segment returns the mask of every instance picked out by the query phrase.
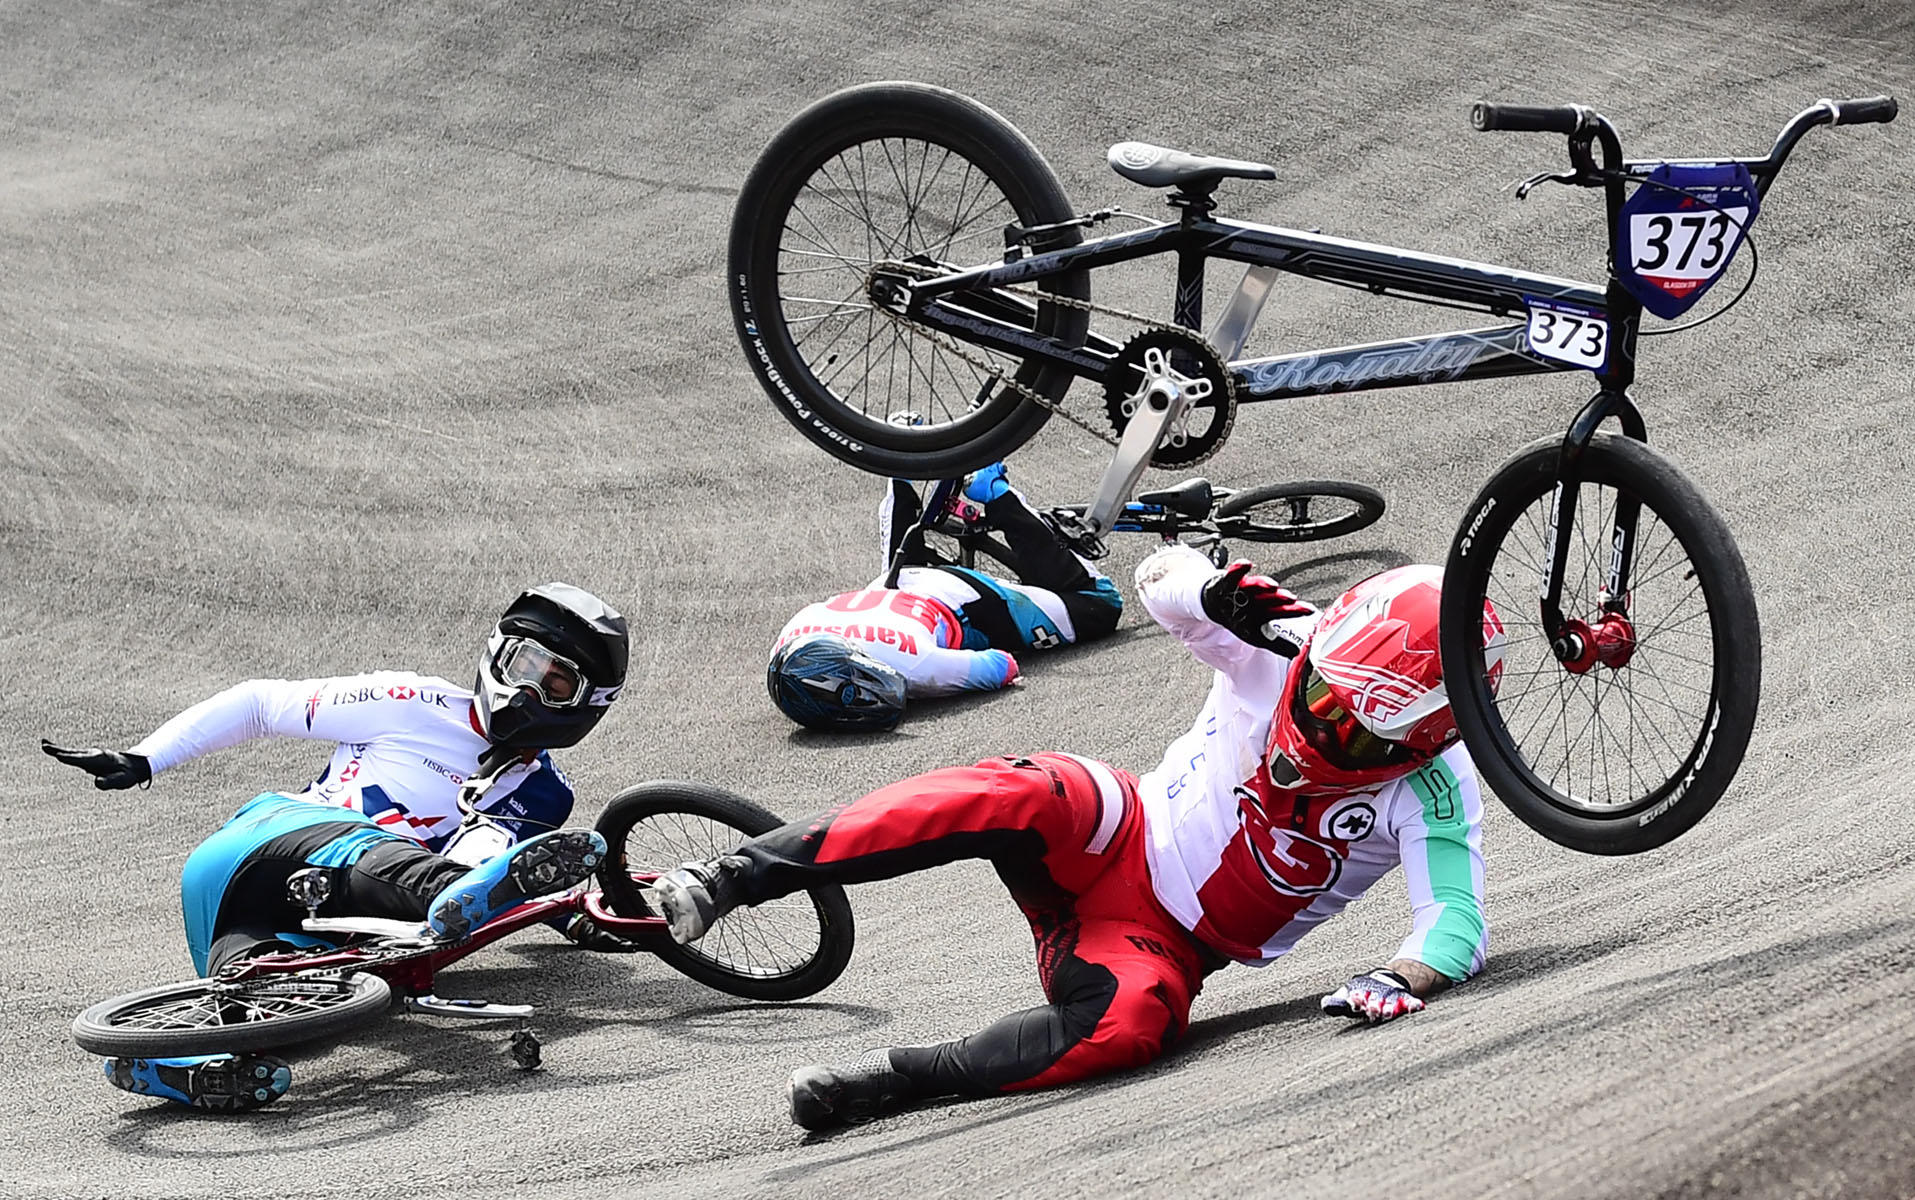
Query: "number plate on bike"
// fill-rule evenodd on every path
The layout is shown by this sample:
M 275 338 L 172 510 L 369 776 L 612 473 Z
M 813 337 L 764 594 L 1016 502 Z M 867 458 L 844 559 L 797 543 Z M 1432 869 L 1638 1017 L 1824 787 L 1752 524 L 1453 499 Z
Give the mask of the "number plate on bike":
M 1599 372 L 1606 364 L 1609 336 L 1606 316 L 1599 311 L 1550 300 L 1527 297 L 1528 313 L 1527 339 L 1530 351 L 1537 355 Z
M 1760 201 L 1749 170 L 1745 164 L 1662 163 L 1644 179 L 1620 210 L 1624 260 L 1619 269 L 1620 280 L 1650 313 L 1665 319 L 1676 318 L 1693 306 L 1723 274 L 1757 213 Z

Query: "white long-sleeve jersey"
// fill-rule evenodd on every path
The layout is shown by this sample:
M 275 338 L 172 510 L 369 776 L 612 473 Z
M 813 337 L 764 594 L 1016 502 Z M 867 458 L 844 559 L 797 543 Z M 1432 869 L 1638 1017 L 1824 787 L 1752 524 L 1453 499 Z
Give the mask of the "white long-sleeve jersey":
M 1139 783 L 1149 837 L 1147 853 L 1154 891 L 1167 910 L 1209 946 L 1239 961 L 1262 965 L 1291 950 L 1301 937 L 1343 908 L 1399 863 L 1406 872 L 1414 925 L 1395 956 L 1419 961 L 1457 981 L 1481 968 L 1488 943 L 1483 909 L 1482 800 L 1473 765 L 1461 743 L 1405 777 L 1357 790 L 1301 794 L 1275 787 L 1264 754 L 1290 660 L 1245 643 L 1203 614 L 1200 591 L 1218 572 L 1202 554 L 1188 547 L 1166 547 L 1139 564 L 1136 583 L 1148 612 L 1217 674 L 1198 719 Z M 1316 616 L 1284 622 L 1298 636 L 1308 635 Z
M 257 679 L 238 684 L 179 713 L 130 749 L 147 757 L 155 774 L 207 753 L 270 735 L 336 742 L 327 768 L 302 791 L 284 790 L 312 802 L 357 810 L 385 828 L 441 852 L 460 825 L 457 791 L 490 745 L 475 726 L 472 693 L 443 679 L 406 672 L 388 671 L 351 676 L 294 681 Z M 563 824 L 573 805 L 574 791 L 546 753 L 508 769 L 486 795 L 482 806 L 521 839 Z M 500 848 L 489 844 L 479 856 Z
M 1018 666 L 1010 653 L 996 648 L 964 649 L 964 630 L 955 610 L 979 598 L 978 591 L 956 575 L 932 568 L 913 567 L 900 571 L 899 588 L 884 588 L 880 579 L 864 589 L 840 594 L 804 607 L 784 626 L 772 650 L 801 635 L 817 632 L 838 633 L 905 676 L 907 696 L 914 698 L 1003 688 L 1018 676 Z M 1060 600 L 1054 604 L 1069 630 Z M 1040 589 L 1019 589 L 1028 594 Z

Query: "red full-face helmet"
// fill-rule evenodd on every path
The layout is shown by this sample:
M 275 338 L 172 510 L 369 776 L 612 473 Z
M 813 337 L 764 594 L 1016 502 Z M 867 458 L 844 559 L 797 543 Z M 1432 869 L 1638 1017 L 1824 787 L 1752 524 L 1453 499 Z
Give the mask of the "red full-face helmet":
M 1266 756 L 1271 782 L 1282 789 L 1351 790 L 1387 781 L 1426 763 L 1454 741 L 1458 735 L 1441 672 L 1438 635 L 1441 568 L 1419 565 L 1393 569 L 1364 580 L 1331 603 L 1292 665 L 1274 716 Z M 1487 599 L 1483 616 L 1485 662 L 1492 691 L 1500 680 L 1505 639 L 1503 623 Z

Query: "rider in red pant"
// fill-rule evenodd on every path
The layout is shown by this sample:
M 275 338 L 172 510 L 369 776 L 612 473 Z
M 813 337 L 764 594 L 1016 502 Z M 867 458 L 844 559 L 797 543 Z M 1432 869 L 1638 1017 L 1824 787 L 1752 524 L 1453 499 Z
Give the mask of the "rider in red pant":
M 848 1067 L 803 1067 L 791 1077 L 792 1119 L 810 1130 L 870 1119 L 932 1097 L 988 1095 L 1061 1084 L 1152 1061 L 1182 1034 L 1204 975 L 1232 961 L 1266 965 L 1396 866 L 1404 867 L 1413 910 L 1413 927 L 1386 965 L 1361 972 L 1323 999 L 1325 1012 L 1380 1022 L 1423 1008 L 1424 998 L 1481 968 L 1486 946 L 1478 784 L 1451 720 L 1437 655 L 1438 570 L 1404 567 L 1363 581 L 1321 615 L 1242 561 L 1219 573 L 1194 549 L 1170 546 L 1140 565 L 1137 584 L 1149 612 L 1217 673 L 1198 719 L 1142 779 L 1094 760 L 1052 753 L 929 772 L 751 840 L 732 854 L 661 875 L 656 891 L 678 941 L 698 938 L 727 911 L 821 884 L 873 881 L 963 858 L 989 858 L 1031 923 L 1047 1004 L 1013 1014 L 970 1036 L 934 1045 L 883 1049 Z M 1483 633 L 1493 682 L 1501 661 L 1502 626 L 1486 604 Z

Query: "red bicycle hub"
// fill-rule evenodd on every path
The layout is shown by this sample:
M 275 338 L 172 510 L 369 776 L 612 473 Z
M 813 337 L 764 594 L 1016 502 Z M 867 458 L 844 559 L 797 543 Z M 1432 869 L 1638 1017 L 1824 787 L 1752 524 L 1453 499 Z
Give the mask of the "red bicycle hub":
M 1626 616 L 1618 612 L 1605 613 L 1595 626 L 1578 618 L 1567 619 L 1558 637 L 1552 642 L 1552 649 L 1567 671 L 1573 674 L 1585 674 L 1599 663 L 1612 669 L 1619 669 L 1630 661 L 1637 644 L 1633 626 Z

